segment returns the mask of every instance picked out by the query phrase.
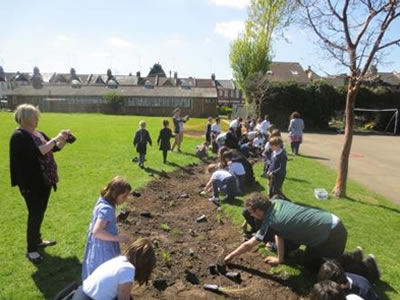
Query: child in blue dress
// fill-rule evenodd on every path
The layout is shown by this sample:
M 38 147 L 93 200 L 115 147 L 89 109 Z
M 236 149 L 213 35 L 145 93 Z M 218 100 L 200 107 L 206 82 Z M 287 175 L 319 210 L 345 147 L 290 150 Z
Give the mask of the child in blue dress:
M 87 237 L 87 241 L 82 266 L 82 280 L 84 280 L 101 264 L 121 254 L 119 242 L 125 243 L 129 243 L 129 238 L 124 235 L 119 235 L 117 224 L 117 219 L 115 210 L 116 206 L 124 203 L 127 199 L 131 191 L 131 186 L 124 178 L 117 176 L 110 181 L 107 186 L 102 189 L 101 194 L 94 208 L 92 220 L 89 226 Z

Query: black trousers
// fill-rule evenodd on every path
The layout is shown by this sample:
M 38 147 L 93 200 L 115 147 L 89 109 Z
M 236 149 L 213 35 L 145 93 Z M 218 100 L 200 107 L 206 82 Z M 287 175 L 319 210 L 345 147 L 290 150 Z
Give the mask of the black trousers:
M 346 229 L 340 220 L 337 225 L 331 230 L 329 236 L 327 240 L 313 247 L 308 247 L 307 245 L 305 256 L 305 266 L 309 268 L 317 271 L 325 259 L 335 259 L 339 261 L 342 259 L 347 240 L 347 233 Z
M 27 252 L 33 252 L 38 250 L 38 246 L 41 242 L 41 226 L 48 203 L 51 191 L 51 186 L 44 186 L 38 189 L 30 190 L 24 190 L 20 188 L 20 191 L 25 200 L 28 209 L 27 230 Z
M 300 143 L 301 142 L 291 142 L 291 147 L 292 153 L 296 154 L 297 155 L 299 151 Z
M 281 176 L 275 176 L 273 175 L 270 181 L 269 192 L 269 196 L 271 199 L 274 195 L 279 194 L 279 195 L 282 194 L 282 186 L 285 179 L 285 175 Z

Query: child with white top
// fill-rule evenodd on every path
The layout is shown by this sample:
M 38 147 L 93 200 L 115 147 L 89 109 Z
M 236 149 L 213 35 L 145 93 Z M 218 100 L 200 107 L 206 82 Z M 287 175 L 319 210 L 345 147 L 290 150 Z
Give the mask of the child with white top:
M 238 189 L 238 193 L 241 193 L 244 189 L 246 173 L 244 167 L 242 163 L 238 161 L 233 161 L 233 152 L 231 151 L 225 151 L 223 155 L 223 159 L 227 165 L 230 173 L 236 177 L 237 181 Z
M 217 143 L 216 140 L 217 136 L 221 133 L 220 122 L 220 118 L 218 117 L 215 118 L 215 122 L 211 127 L 211 133 L 212 151 L 215 153 L 217 153 L 219 148 Z
M 209 192 L 213 191 L 213 197 L 209 198 L 209 201 L 213 202 L 214 204 L 219 205 L 220 203 L 219 198 L 219 194 L 222 190 L 226 196 L 226 200 L 231 203 L 233 201 L 238 189 L 236 180 L 234 176 L 228 171 L 221 168 L 216 164 L 212 164 L 208 166 L 207 171 L 208 173 L 212 174 L 202 193 L 203 195 Z
M 148 281 L 156 263 L 156 257 L 150 241 L 146 239 L 140 239 L 131 244 L 123 256 L 118 256 L 100 265 L 88 278 L 84 280 L 82 284 L 75 293 L 72 300 L 103 300 L 130 299 L 130 295 L 134 280 L 141 285 Z
M 253 141 L 253 145 L 258 151 L 258 153 L 261 153 L 262 150 L 265 145 L 265 140 L 262 134 L 263 133 L 258 133 L 256 137 L 255 137 Z

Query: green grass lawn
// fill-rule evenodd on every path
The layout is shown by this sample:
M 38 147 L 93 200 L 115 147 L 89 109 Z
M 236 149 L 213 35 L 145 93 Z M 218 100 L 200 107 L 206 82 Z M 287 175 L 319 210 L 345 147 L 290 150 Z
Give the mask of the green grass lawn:
M 0 215 L 1 233 L 0 256 L 0 300 L 21 299 L 50 299 L 71 280 L 80 278 L 80 267 L 79 263 L 82 258 L 87 228 L 90 221 L 93 207 L 98 197 L 100 189 L 113 177 L 117 175 L 125 176 L 136 189 L 154 178 L 145 171 L 138 168 L 131 160 L 136 154 L 132 146 L 133 133 L 137 130 L 139 121 L 143 119 L 147 121 L 147 126 L 153 140 L 153 146 L 149 147 L 146 166 L 157 171 L 171 171 L 175 168 L 199 161 L 193 155 L 195 146 L 200 143 L 199 138 L 185 137 L 182 149 L 183 153 L 170 153 L 168 158 L 177 165 L 172 166 L 162 165 L 162 154 L 156 143 L 162 120 L 158 118 L 130 116 L 115 116 L 91 114 L 57 114 L 45 113 L 41 115 L 40 129 L 51 137 L 56 135 L 60 129 L 70 128 L 77 137 L 77 141 L 56 154 L 60 180 L 57 193 L 52 193 L 42 228 L 44 237 L 58 240 L 57 246 L 46 249 L 47 257 L 37 268 L 24 257 L 26 246 L 25 237 L 27 210 L 24 202 L 17 188 L 10 188 L 8 153 L 9 138 L 16 125 L 12 113 L 0 113 L 1 130 L 0 135 L 0 178 L 2 211 Z M 189 131 L 193 127 L 204 128 L 205 120 L 191 119 L 185 126 Z
M 133 132 L 137 129 L 139 120 L 146 119 L 153 142 L 153 147 L 149 147 L 146 166 L 156 171 L 171 171 L 175 168 L 198 161 L 193 155 L 195 146 L 202 141 L 199 137 L 185 137 L 182 154 L 170 153 L 169 158 L 176 166 L 166 166 L 162 164 L 162 156 L 156 145 L 156 139 L 161 128 L 161 118 L 126 116 L 114 116 L 91 114 L 56 114 L 46 113 L 41 115 L 40 128 L 50 136 L 54 136 L 60 129 L 70 128 L 78 138 L 77 142 L 56 155 L 60 179 L 58 192 L 52 194 L 42 229 L 44 237 L 58 240 L 57 246 L 46 249 L 46 259 L 37 267 L 33 265 L 24 257 L 26 244 L 25 237 L 27 211 L 24 203 L 16 188 L 10 188 L 8 164 L 8 144 L 10 136 L 16 126 L 11 113 L 0 113 L 0 180 L 2 204 L 0 218 L 1 229 L 0 260 L 0 300 L 25 299 L 50 299 L 69 282 L 80 278 L 80 262 L 84 251 L 86 233 L 93 207 L 99 195 L 99 191 L 112 176 L 121 175 L 126 176 L 135 188 L 141 186 L 154 178 L 131 162 L 131 158 L 135 155 L 132 145 Z M 349 233 L 348 250 L 360 244 L 367 253 L 375 253 L 383 270 L 383 281 L 387 284 L 381 284 L 379 288 L 386 293 L 387 299 L 400 299 L 397 293 L 400 289 L 400 265 L 397 261 L 397 255 L 400 250 L 400 208 L 379 196 L 352 182 L 348 186 L 349 198 L 325 201 L 316 201 L 313 196 L 313 188 L 323 187 L 330 191 L 336 175 L 327 168 L 310 159 L 302 157 L 290 157 L 284 191 L 289 198 L 296 202 L 323 208 L 336 214 L 344 221 Z M 298 290 L 307 291 L 312 281 L 313 276 L 298 267 L 283 266 L 272 269 L 273 272 L 287 274 L 291 284 L 296 286 Z M 235 223 L 241 223 L 241 207 L 224 205 L 225 211 L 232 216 Z M 188 130 L 203 130 L 206 120 L 192 119 L 184 126 Z M 255 174 L 260 174 L 262 166 L 256 165 Z M 265 187 L 265 179 L 258 178 L 259 182 Z
M 347 189 L 348 198 L 335 199 L 331 197 L 326 201 L 314 199 L 313 188 L 324 188 L 330 192 L 334 184 L 336 173 L 312 159 L 299 156 L 295 157 L 290 155 L 287 170 L 287 175 L 284 185 L 283 191 L 288 198 L 297 203 L 324 209 L 333 213 L 341 218 L 347 229 L 348 233 L 347 250 L 353 250 L 358 246 L 362 246 L 366 254 L 373 253 L 377 258 L 382 270 L 382 282 L 378 285 L 378 289 L 385 294 L 385 299 L 400 299 L 400 265 L 398 258 L 400 251 L 400 207 L 362 186 L 350 180 Z M 292 266 L 284 265 L 272 268 L 272 272 L 288 276 L 289 284 L 302 293 L 307 293 L 312 286 L 315 275 L 300 267 L 296 263 L 302 260 L 298 256 L 289 260 Z M 238 206 L 223 205 L 224 210 L 231 216 L 236 224 L 240 225 L 243 220 L 241 216 L 242 208 Z M 258 176 L 257 180 L 265 187 L 265 179 L 259 177 L 262 170 L 262 164 L 257 164 L 254 173 Z M 244 200 L 239 198 L 238 204 Z M 261 254 L 266 254 L 263 250 Z

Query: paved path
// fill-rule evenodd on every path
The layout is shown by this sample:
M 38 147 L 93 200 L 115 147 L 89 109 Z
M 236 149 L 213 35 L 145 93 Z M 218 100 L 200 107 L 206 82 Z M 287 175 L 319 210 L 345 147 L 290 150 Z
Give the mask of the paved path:
M 371 135 L 369 136 L 354 136 L 350 158 L 349 175 L 352 179 L 385 196 L 395 203 L 400 203 L 400 137 Z M 304 141 L 300 148 L 300 152 L 309 156 L 313 156 L 319 161 L 327 165 L 332 169 L 337 170 L 341 150 L 344 140 L 344 134 L 316 134 L 306 133 L 304 136 Z

